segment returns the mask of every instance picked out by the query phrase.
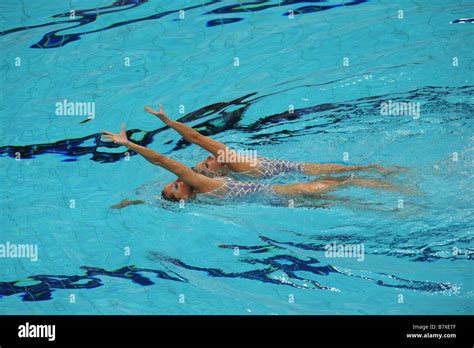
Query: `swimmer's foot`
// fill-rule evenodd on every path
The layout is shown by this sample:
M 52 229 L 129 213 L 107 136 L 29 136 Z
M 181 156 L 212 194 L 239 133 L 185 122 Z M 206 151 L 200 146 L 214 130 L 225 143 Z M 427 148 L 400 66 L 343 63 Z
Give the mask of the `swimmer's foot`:
M 124 200 L 119 203 L 112 206 L 111 208 L 116 209 L 120 209 L 125 207 L 131 205 L 143 204 L 144 202 L 145 201 L 137 200 Z

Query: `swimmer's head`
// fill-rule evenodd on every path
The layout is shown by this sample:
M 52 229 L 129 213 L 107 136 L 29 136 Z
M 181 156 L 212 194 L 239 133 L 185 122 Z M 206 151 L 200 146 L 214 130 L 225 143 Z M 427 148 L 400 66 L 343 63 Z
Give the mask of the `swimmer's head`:
M 228 171 L 228 166 L 224 164 L 219 162 L 214 156 L 208 156 L 207 158 L 197 164 L 193 169 L 198 173 L 210 177 L 220 176 L 224 176 L 228 174 L 229 170 Z
M 190 198 L 195 194 L 193 188 L 182 181 L 178 179 L 174 181 L 166 184 L 162 192 L 162 197 L 167 200 L 171 201 L 175 201 L 186 200 Z

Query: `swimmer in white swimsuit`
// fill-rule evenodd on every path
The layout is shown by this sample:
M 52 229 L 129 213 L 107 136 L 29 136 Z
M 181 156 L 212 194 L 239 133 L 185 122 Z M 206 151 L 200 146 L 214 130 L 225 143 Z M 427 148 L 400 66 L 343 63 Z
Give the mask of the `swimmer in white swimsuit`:
M 387 168 L 377 165 L 352 165 L 330 164 L 319 164 L 300 162 L 294 162 L 283 160 L 260 157 L 249 157 L 241 154 L 236 151 L 229 148 L 224 144 L 201 134 L 195 130 L 180 122 L 171 120 L 163 111 L 162 105 L 160 103 L 160 112 L 145 106 L 146 111 L 156 116 L 168 126 L 177 131 L 183 138 L 189 142 L 197 145 L 213 154 L 197 164 L 194 168 L 195 171 L 208 177 L 225 176 L 231 173 L 236 173 L 240 176 L 245 176 L 251 178 L 268 178 L 286 172 L 295 172 L 310 175 L 322 175 L 348 172 L 363 171 L 375 171 L 381 173 L 389 173 L 396 170 Z
M 127 138 L 124 124 L 122 124 L 122 130 L 118 133 L 103 131 L 103 138 L 126 147 L 142 156 L 151 163 L 160 166 L 176 175 L 178 179 L 165 185 L 161 197 L 171 201 L 180 201 L 195 198 L 199 195 L 206 195 L 226 199 L 247 196 L 251 194 L 258 194 L 271 193 L 283 197 L 314 196 L 342 186 L 351 185 L 373 188 L 395 189 L 395 187 L 383 181 L 372 179 L 363 179 L 351 177 L 328 177 L 310 182 L 299 183 L 284 185 L 269 185 L 252 182 L 241 182 L 226 178 L 218 177 L 210 178 L 195 171 L 183 164 L 147 148 L 134 143 Z M 134 204 L 141 204 L 145 202 L 138 200 L 133 201 L 125 200 L 112 207 L 119 208 Z

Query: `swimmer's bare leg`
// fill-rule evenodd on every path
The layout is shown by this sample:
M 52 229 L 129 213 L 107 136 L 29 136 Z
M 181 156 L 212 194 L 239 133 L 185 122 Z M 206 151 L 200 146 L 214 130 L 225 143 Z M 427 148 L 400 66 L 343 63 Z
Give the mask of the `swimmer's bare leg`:
M 337 187 L 346 184 L 342 181 L 336 180 L 321 179 L 310 182 L 284 185 L 274 185 L 273 188 L 276 193 L 284 195 L 293 196 L 312 195 L 316 195 L 328 191 Z
M 402 188 L 400 187 L 384 181 L 375 179 L 357 178 L 352 175 L 351 176 L 337 177 L 329 177 L 309 182 L 285 185 L 274 185 L 273 188 L 278 193 L 286 195 L 308 195 L 323 193 L 337 188 L 343 186 L 348 186 L 350 185 L 371 188 L 383 189 L 393 191 L 399 190 Z
M 397 191 L 409 195 L 415 195 L 419 193 L 413 188 L 406 186 L 399 185 L 376 179 L 358 178 L 354 178 L 348 183 L 351 185 L 370 188 L 378 189 L 382 189 L 390 191 Z
M 325 177 L 324 180 L 336 182 L 340 184 L 333 186 L 335 187 L 343 185 L 350 186 L 356 186 L 377 189 L 382 189 L 390 191 L 398 191 L 407 194 L 416 194 L 415 190 L 409 187 L 391 183 L 383 180 L 371 178 L 365 178 L 357 177 L 353 174 L 348 176 L 336 177 Z M 316 182 L 320 180 L 316 180 Z
M 362 171 L 377 172 L 383 174 L 387 174 L 401 171 L 401 167 L 397 167 L 389 168 L 378 165 L 352 165 L 330 164 L 321 164 L 305 163 L 304 168 L 304 173 L 310 175 L 318 175 L 331 174 Z
M 145 202 L 141 200 L 124 200 L 119 203 L 112 206 L 111 208 L 116 209 L 120 209 L 130 205 L 133 205 L 144 204 Z

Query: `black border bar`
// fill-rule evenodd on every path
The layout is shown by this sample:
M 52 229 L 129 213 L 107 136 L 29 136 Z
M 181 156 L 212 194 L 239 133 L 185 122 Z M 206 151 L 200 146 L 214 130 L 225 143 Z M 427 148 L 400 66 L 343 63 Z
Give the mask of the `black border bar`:
M 58 316 L 0 316 L 0 346 L 4 348 L 29 345 L 45 347 L 52 346 L 130 345 L 134 347 L 146 344 L 169 342 L 177 344 L 215 344 L 223 346 L 230 344 L 246 345 L 251 344 L 289 344 L 293 346 L 297 343 L 315 344 L 324 343 L 329 346 L 342 345 L 364 345 L 443 346 L 447 347 L 460 346 L 472 347 L 474 341 L 472 316 L 183 316 Z M 19 326 L 28 323 L 32 325 L 55 325 L 55 341 L 50 341 L 46 338 L 18 338 Z M 455 334 L 456 338 L 433 338 L 434 334 Z M 432 337 L 408 338 L 407 334 L 428 334 Z

